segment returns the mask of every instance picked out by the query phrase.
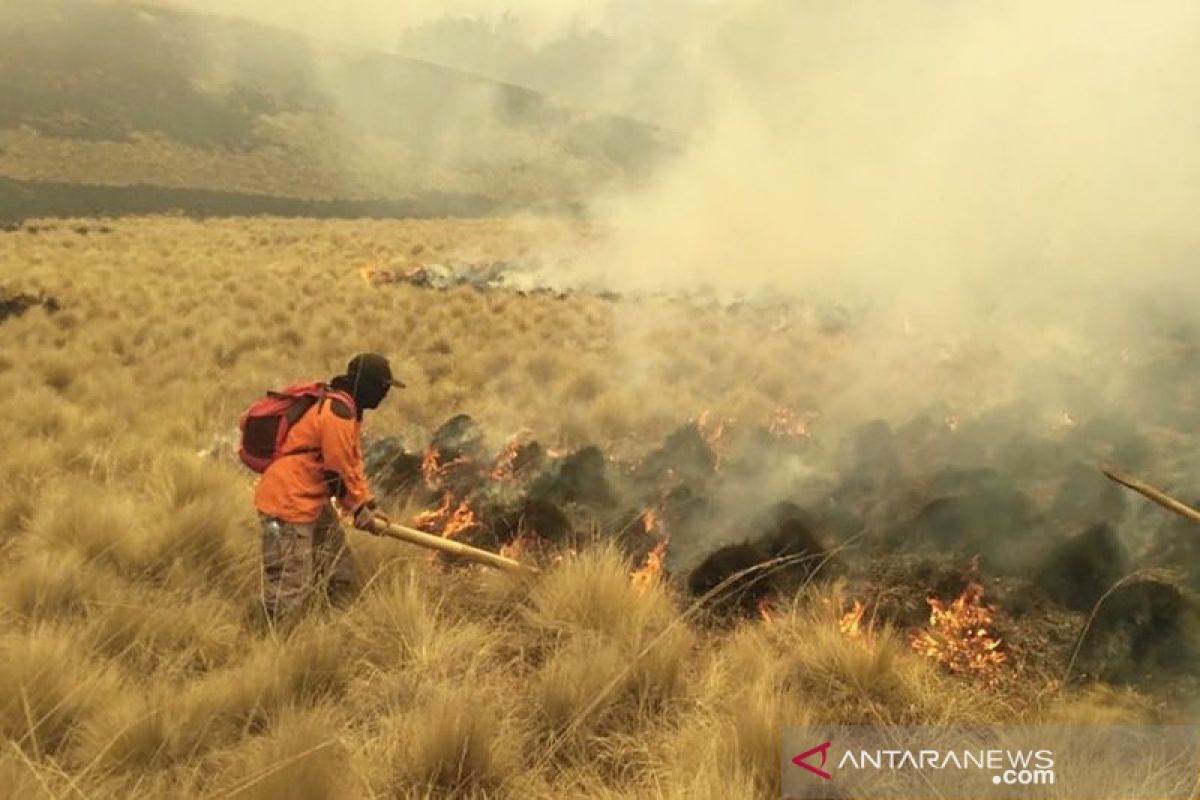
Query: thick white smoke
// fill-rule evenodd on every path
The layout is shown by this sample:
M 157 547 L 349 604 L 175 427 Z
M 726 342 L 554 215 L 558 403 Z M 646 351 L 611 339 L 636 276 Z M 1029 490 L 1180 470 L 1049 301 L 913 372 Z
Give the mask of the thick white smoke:
M 1076 311 L 1079 299 L 1122 299 L 1131 288 L 1192 292 L 1199 283 L 1192 265 L 1200 240 L 1193 213 L 1200 200 L 1200 105 L 1200 7 L 1188 2 L 1017 2 L 960 5 L 928 0 L 820 4 L 762 0 L 742 4 L 703 46 L 712 100 L 709 122 L 688 154 L 644 196 L 615 198 L 604 211 L 619 234 L 612 249 L 597 259 L 614 279 L 654 283 L 703 281 L 743 291 L 761 285 L 807 294 L 856 292 L 945 312 L 947 303 L 969 303 L 971 315 L 988 310 Z
M 845 405 L 878 408 L 886 399 L 902 416 L 901 386 L 924 398 L 934 383 L 968 382 L 986 371 L 1008 394 L 1034 385 L 1019 374 L 1029 363 L 1096 381 L 1098 397 L 1150 345 L 1145 333 L 1168 323 L 1188 324 L 1197 297 L 1200 232 L 1193 219 L 1200 196 L 1200 6 L 1188 0 L 1008 0 L 992 3 L 898 0 L 822 3 L 781 0 L 497 3 L 478 0 L 392 4 L 368 0 L 329 4 L 203 0 L 204 11 L 224 11 L 334 39 L 403 52 L 560 92 L 567 100 L 679 124 L 689 135 L 687 150 L 638 191 L 595 198 L 591 211 L 608 235 L 579 265 L 579 275 L 615 289 L 712 287 L 725 296 L 766 294 L 866 310 L 860 331 L 843 354 Z M 971 369 L 947 374 L 944 365 L 970 363 Z

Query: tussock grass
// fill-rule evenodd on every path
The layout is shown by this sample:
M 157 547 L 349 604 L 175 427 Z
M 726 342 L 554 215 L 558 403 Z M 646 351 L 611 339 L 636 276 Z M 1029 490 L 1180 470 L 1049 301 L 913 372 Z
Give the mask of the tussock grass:
M 314 625 L 298 628 L 287 641 L 269 639 L 257 644 L 249 656 L 236 666 L 206 674 L 169 703 L 171 720 L 170 743 L 171 752 L 183 758 L 193 757 L 234 742 L 247 735 L 267 730 L 281 713 L 292 708 L 313 707 L 326 699 L 340 697 L 346 690 L 351 668 L 338 631 Z
M 375 585 L 361 598 L 352 633 L 363 657 L 380 667 L 385 668 L 418 658 L 432 649 L 439 634 L 439 622 L 430 606 L 428 597 L 416 576 L 411 573 L 389 576 Z
M 113 494 L 94 482 L 82 477 L 67 476 L 47 489 L 27 525 L 25 534 L 31 546 L 53 552 L 74 553 L 84 559 L 106 565 L 126 575 L 136 575 L 144 569 L 149 553 L 150 537 L 144 514 L 133 497 Z
M 211 595 L 185 596 L 156 592 L 124 597 L 113 591 L 93 598 L 84 636 L 93 650 L 120 661 L 136 673 L 144 674 L 163 669 L 173 672 L 204 672 L 231 664 L 244 642 L 241 615 L 232 603 Z
M 29 622 L 60 621 L 83 616 L 91 605 L 120 585 L 109 579 L 100 571 L 90 568 L 80 555 L 73 553 L 54 554 L 39 552 L 24 560 L 6 573 L 4 581 L 0 586 L 0 605 Z
M 1146 697 L 1128 689 L 1097 684 L 1085 686 L 1076 693 L 1067 697 L 1054 696 L 1040 714 L 1040 718 L 1048 724 L 1069 725 L 1141 725 L 1152 724 L 1156 713 L 1152 702 Z
M 629 578 L 630 567 L 613 550 L 601 546 L 581 558 L 558 565 L 530 589 L 528 621 L 538 633 L 544 658 L 527 691 L 531 727 L 540 742 L 540 758 L 547 763 L 586 763 L 609 754 L 612 766 L 621 763 L 625 749 L 597 750 L 597 741 L 649 731 L 687 697 L 689 666 L 695 655 L 695 633 L 681 620 L 680 610 L 659 584 L 635 588 Z
M 82 723 L 71 755 L 73 762 L 80 765 L 84 774 L 93 773 L 98 777 L 122 773 L 140 773 L 163 767 L 180 754 L 171 747 L 176 738 L 173 731 L 177 721 L 170 712 L 172 707 L 171 698 L 161 690 L 145 695 L 129 688 L 109 698 L 97 713 Z
M 81 423 L 83 416 L 82 410 L 48 386 L 33 384 L 17 390 L 9 399 L 13 408 L 22 408 L 21 426 L 27 437 L 57 439 L 73 432 L 75 427 Z
M 630 566 L 613 548 L 601 547 L 588 553 L 588 557 L 565 561 L 557 565 L 533 585 L 530 592 L 528 618 L 532 624 L 548 631 L 567 633 L 590 631 L 633 647 L 672 624 L 677 618 L 676 609 L 664 593 L 659 591 L 641 591 L 629 581 Z
M 383 796 L 470 797 L 496 796 L 502 787 L 517 780 L 521 770 L 523 739 L 509 717 L 510 703 L 477 687 L 444 685 L 410 712 L 385 718 L 381 726 L 381 774 L 375 778 L 376 791 Z
M 159 574 L 180 574 L 174 567 L 181 566 L 188 572 L 176 582 L 189 584 L 197 574 L 203 576 L 207 585 L 223 585 L 232 593 L 244 593 L 257 589 L 253 571 L 256 555 L 246 531 L 254 531 L 255 520 L 243 507 L 233 506 L 212 496 L 191 501 L 166 513 L 156 529 L 150 551 L 146 555 L 148 568 Z
M 342 721 L 328 709 L 285 713 L 270 734 L 252 742 L 231 755 L 218 780 L 215 796 L 228 798 L 272 800 L 283 797 L 299 800 L 330 800 L 361 797 L 362 793 L 354 774 L 348 770 L 350 763 L 349 753 L 337 734 Z
M 947 682 L 928 660 L 914 657 L 908 645 L 896 632 L 885 628 L 873 633 L 869 641 L 846 637 L 838 628 L 831 612 L 817 603 L 816 610 L 796 610 L 770 629 L 770 645 L 778 650 L 776 665 L 781 690 L 820 697 L 827 710 L 819 721 L 895 725 L 933 725 L 968 719 L 986 723 L 995 711 L 968 687 Z
M 43 770 L 22 753 L 18 752 L 0 752 L 0 784 L 9 796 L 14 798 L 25 797 L 32 798 L 58 795 L 58 781 L 52 776 L 43 774 Z
M 0 734 L 34 758 L 56 754 L 67 744 L 79 725 L 101 707 L 109 693 L 116 691 L 117 683 L 113 674 L 102 665 L 91 661 L 68 633 L 51 628 L 39 628 L 27 633 L 9 633 L 0 638 Z

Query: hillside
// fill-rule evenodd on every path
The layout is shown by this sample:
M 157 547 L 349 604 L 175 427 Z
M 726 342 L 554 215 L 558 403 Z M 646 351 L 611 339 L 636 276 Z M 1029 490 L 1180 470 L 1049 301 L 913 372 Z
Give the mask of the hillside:
M 314 43 L 292 33 L 238 21 L 135 5 L 54 0 L 35 4 L 9 4 L 0 10 L 0 179 L 0 210 L 6 217 L 202 208 L 209 214 L 230 195 L 249 196 L 229 201 L 232 212 L 291 213 L 267 197 L 327 201 L 316 213 L 352 217 L 364 211 L 354 204 L 373 200 L 370 215 L 437 215 L 570 207 L 599 190 L 634 182 L 675 147 L 670 134 L 640 122 L 569 108 L 542 94 L 411 59 Z M 63 184 L 126 188 L 120 192 L 90 191 L 87 207 L 63 206 Z M 203 193 L 201 203 L 171 190 Z M 399 213 L 378 202 L 398 203 Z

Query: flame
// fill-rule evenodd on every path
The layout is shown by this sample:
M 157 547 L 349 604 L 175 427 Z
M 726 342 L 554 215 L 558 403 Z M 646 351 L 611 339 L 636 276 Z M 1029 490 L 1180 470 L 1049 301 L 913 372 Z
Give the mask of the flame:
M 375 287 L 386 285 L 396 282 L 398 277 L 396 272 L 391 270 L 375 267 L 367 266 L 361 267 L 358 271 L 359 275 L 368 286 Z
M 532 537 L 524 531 L 522 531 L 508 543 L 503 544 L 500 548 L 500 555 L 511 559 L 518 560 L 524 555 L 531 542 Z
M 477 526 L 479 521 L 473 510 L 466 501 L 462 501 L 452 514 L 442 529 L 442 537 L 447 538 L 452 538 L 463 531 Z
M 851 610 L 843 614 L 839 621 L 839 628 L 843 634 L 852 639 L 858 639 L 863 635 L 862 622 L 865 610 L 864 604 L 860 601 L 855 599 Z
M 650 552 L 647 556 L 643 566 L 631 574 L 631 579 L 634 586 L 639 589 L 644 589 L 660 579 L 663 568 L 668 543 L 668 539 L 663 539 Z
M 435 448 L 431 447 L 426 450 L 422 460 L 421 471 L 426 484 L 430 489 L 436 489 L 440 487 L 443 479 L 451 470 L 460 465 L 468 463 L 470 460 L 465 454 L 445 463 L 441 463 L 440 456 Z
M 770 624 L 774 622 L 776 615 L 773 602 L 770 598 L 764 597 L 757 602 L 757 610 L 760 617 L 764 622 Z
M 422 512 L 414 517 L 414 527 L 429 532 L 441 532 L 451 515 L 451 508 L 453 504 L 453 499 L 450 493 L 446 492 L 443 496 L 442 501 L 438 508 Z
M 426 450 L 423 457 L 421 467 L 421 472 L 427 485 L 433 488 L 436 484 L 440 468 L 440 458 L 437 450 L 431 447 Z
M 489 474 L 490 479 L 494 481 L 510 480 L 516 476 L 516 461 L 527 441 L 527 437 L 531 435 L 531 431 L 523 430 L 511 436 L 500 453 L 496 456 Z
M 909 642 L 915 651 L 936 661 L 951 673 L 976 676 L 991 684 L 999 680 L 1000 666 L 1007 661 L 1007 655 L 1000 650 L 1001 640 L 993 637 L 989 630 L 996 608 L 982 603 L 984 587 L 973 579 L 958 597 L 946 605 L 935 597 L 926 598 L 931 610 L 927 629 L 912 632 Z
M 571 560 L 578 556 L 578 550 L 573 547 L 568 547 L 564 548 L 559 548 L 554 551 L 551 557 L 552 564 L 560 564 L 566 561 Z
M 653 535 L 660 530 L 662 523 L 656 508 L 650 507 L 645 510 L 642 515 L 642 522 L 644 530 L 647 535 Z
M 812 420 L 812 414 L 798 415 L 787 406 L 776 406 L 768 425 L 768 433 L 780 438 L 805 439 L 812 437 L 809 427 Z
M 455 505 L 452 494 L 446 491 L 438 508 L 422 512 L 414 518 L 414 527 L 427 532 L 438 534 L 450 539 L 463 531 L 478 525 L 480 521 L 466 500 Z

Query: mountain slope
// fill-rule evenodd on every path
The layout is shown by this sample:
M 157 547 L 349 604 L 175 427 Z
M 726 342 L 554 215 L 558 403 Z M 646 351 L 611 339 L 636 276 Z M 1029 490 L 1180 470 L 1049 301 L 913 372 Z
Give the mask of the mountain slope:
M 133 5 L 56 0 L 0 8 L 0 177 L 21 183 L 27 195 L 42 182 L 115 186 L 136 185 L 312 200 L 419 200 L 424 196 L 472 198 L 471 207 L 563 207 L 601 190 L 634 182 L 678 145 L 669 133 L 635 121 L 568 108 L 538 93 L 412 59 L 318 44 L 291 33 L 238 21 Z

